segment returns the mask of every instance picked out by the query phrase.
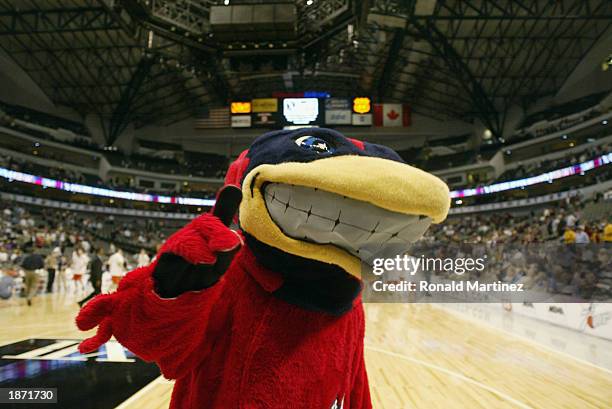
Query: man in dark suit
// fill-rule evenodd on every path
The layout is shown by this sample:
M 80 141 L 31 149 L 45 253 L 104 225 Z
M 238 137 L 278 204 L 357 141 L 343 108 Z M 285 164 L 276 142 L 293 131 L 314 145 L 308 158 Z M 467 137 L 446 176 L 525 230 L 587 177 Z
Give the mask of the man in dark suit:
M 92 298 L 101 293 L 101 283 L 102 277 L 103 263 L 102 259 L 104 255 L 104 249 L 101 247 L 99 247 L 92 258 L 90 262 L 90 281 L 94 289 L 94 291 L 82 300 L 78 302 L 79 306 L 81 307 L 88 301 Z

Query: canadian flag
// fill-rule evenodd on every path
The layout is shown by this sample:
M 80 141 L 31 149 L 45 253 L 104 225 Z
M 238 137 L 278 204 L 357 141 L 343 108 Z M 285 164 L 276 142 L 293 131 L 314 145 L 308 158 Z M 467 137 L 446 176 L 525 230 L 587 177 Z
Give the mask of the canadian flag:
M 406 127 L 410 125 L 410 109 L 407 104 L 387 103 L 382 104 L 374 104 L 373 110 L 374 116 L 373 121 L 375 126 L 392 127 Z

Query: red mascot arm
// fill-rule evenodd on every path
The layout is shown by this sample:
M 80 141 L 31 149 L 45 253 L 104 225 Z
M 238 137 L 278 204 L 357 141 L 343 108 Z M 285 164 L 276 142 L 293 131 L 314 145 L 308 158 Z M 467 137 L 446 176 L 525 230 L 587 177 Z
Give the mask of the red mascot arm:
M 204 358 L 207 354 L 207 335 L 222 318 L 223 304 L 218 302 L 224 294 L 225 282 L 223 275 L 233 255 L 241 245 L 242 240 L 239 234 L 229 229 L 219 218 L 212 214 L 205 214 L 198 217 L 173 235 L 165 242 L 153 263 L 128 273 L 121 282 L 116 293 L 97 296 L 81 310 L 76 320 L 79 330 L 89 330 L 98 327 L 96 335 L 82 342 L 79 348 L 83 354 L 97 349 L 114 335 L 119 342 L 135 354 L 148 361 L 156 361 L 166 378 L 176 378 L 197 366 L 199 362 L 194 357 Z M 225 220 L 231 212 L 214 212 Z

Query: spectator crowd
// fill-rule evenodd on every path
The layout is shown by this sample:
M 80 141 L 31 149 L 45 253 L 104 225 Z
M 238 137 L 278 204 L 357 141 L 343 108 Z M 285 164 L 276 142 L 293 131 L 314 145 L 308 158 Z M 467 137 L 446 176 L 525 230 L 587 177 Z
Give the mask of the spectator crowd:
M 136 223 L 117 219 L 113 216 L 93 215 L 69 211 L 18 207 L 9 202 L 0 202 L 0 298 L 8 299 L 15 293 L 24 297 L 29 305 L 37 292 L 74 293 L 78 295 L 85 295 L 92 290 L 96 293 L 115 290 L 124 273 L 136 267 L 148 264 L 160 243 L 165 239 L 165 228 L 175 229 L 164 221 L 140 220 Z
M 589 214 L 585 199 L 576 196 L 537 210 L 451 216 L 446 222 L 432 227 L 417 244 L 422 248 L 436 251 L 438 256 L 477 257 L 487 254 L 490 259 L 486 269 L 475 279 L 522 283 L 529 289 L 535 289 L 581 299 L 612 299 L 612 228 L 609 211 L 595 216 Z M 39 269 L 36 291 L 47 292 L 72 292 L 85 295 L 102 291 L 112 291 L 126 272 L 137 266 L 147 264 L 160 244 L 184 222 L 140 219 L 121 219 L 111 215 L 96 215 L 60 210 L 17 207 L 8 202 L 0 203 L 0 297 L 8 299 L 15 291 L 30 300 L 26 280 L 32 287 L 32 273 L 22 265 L 27 255 L 38 254 L 44 261 L 44 268 Z M 609 203 L 599 197 L 595 200 L 610 211 Z
M 585 198 L 574 196 L 547 207 L 520 213 L 490 213 L 450 217 L 445 223 L 431 228 L 417 247 L 434 253 L 439 257 L 468 257 L 479 258 L 486 254 L 488 260 L 485 270 L 462 278 L 523 284 L 527 290 L 535 290 L 554 295 L 562 295 L 576 299 L 608 301 L 612 300 L 612 224 L 610 220 L 612 203 L 598 199 L 599 204 L 609 211 L 589 216 Z M 439 272 L 449 278 L 453 278 L 445 272 Z

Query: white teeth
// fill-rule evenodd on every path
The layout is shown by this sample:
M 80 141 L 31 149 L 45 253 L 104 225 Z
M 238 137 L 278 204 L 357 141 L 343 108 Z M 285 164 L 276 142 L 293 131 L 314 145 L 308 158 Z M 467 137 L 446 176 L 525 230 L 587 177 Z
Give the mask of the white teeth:
M 337 205 L 338 206 L 317 206 L 317 214 L 321 216 L 335 221 L 340 215 L 341 217 L 340 211 L 341 207 Z M 315 193 L 322 194 L 323 197 L 329 193 L 322 191 L 316 189 Z M 336 199 L 342 199 L 340 196 L 336 195 Z M 323 199 L 317 199 L 317 202 L 323 201 Z
M 344 238 L 348 238 L 352 242 L 357 242 L 366 241 L 370 234 L 365 228 L 361 228 L 354 222 L 352 223 L 346 219 L 341 218 L 340 223 L 336 224 L 333 230 L 334 236 Z
M 340 223 L 336 227 L 333 232 L 333 238 L 329 241 L 355 254 L 359 247 L 360 243 L 366 242 L 368 233 L 363 230 L 357 228 L 346 224 Z
M 381 245 L 390 241 L 392 233 L 388 232 L 378 232 L 380 233 L 375 233 L 371 235 L 368 239 L 366 243 L 362 244 L 364 245 L 366 244 Z M 396 243 L 397 245 L 397 240 Z
M 408 215 L 404 215 L 400 218 L 394 217 L 389 217 L 378 220 L 377 231 L 381 231 L 393 233 L 400 231 L 406 227 L 411 225 L 416 222 L 420 218 L 417 216 Z
M 304 212 L 294 208 L 290 207 L 284 213 L 284 218 L 288 223 L 288 227 L 294 229 L 298 229 L 302 226 L 307 225 L 307 216 Z
M 307 236 L 318 242 L 323 243 L 327 243 L 332 241 L 332 230 L 334 227 L 334 222 L 326 218 L 320 217 L 312 214 L 308 217 L 308 221 L 302 228 Z
M 300 210 L 305 213 L 311 206 L 311 204 L 306 202 L 302 201 L 300 197 L 295 195 L 291 195 L 290 198 L 289 203 L 290 207 L 294 208 L 295 209 Z
M 331 194 L 325 191 L 326 195 L 330 195 L 328 199 L 331 203 L 335 203 L 336 209 L 340 211 L 340 222 L 360 227 L 364 230 L 366 230 L 369 224 L 367 220 L 372 217 L 371 213 L 367 209 L 366 203 Z
M 274 195 L 276 199 L 277 199 L 283 203 L 288 203 L 290 199 L 291 195 L 290 185 L 280 184 L 269 184 L 266 189 L 266 193 L 270 192 L 270 195 Z
M 398 232 L 398 237 L 405 242 L 413 243 L 424 234 L 429 227 L 432 221 L 427 218 L 423 218 L 425 219 L 415 221 Z
M 366 257 L 373 251 L 377 251 L 387 246 L 412 243 L 422 236 L 431 223 L 431 218 L 400 214 L 383 209 L 370 204 L 314 188 L 275 183 L 271 183 L 265 186 L 264 196 L 267 208 L 272 219 L 287 236 L 297 239 L 332 244 L 344 249 L 357 256 Z

